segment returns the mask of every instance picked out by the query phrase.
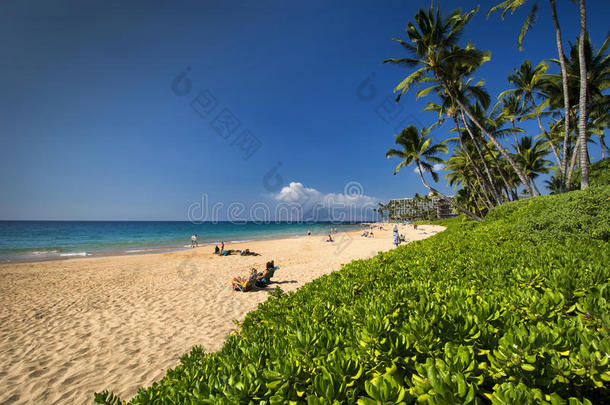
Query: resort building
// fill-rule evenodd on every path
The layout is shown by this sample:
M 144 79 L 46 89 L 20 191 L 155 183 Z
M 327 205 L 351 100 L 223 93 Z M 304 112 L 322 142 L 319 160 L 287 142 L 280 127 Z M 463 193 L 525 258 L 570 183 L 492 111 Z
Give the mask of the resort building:
M 395 199 L 390 199 L 388 206 L 390 217 L 394 219 L 425 218 L 449 218 L 457 215 L 452 205 L 446 199 L 434 196 L 431 197 L 428 196 L 424 197 L 409 198 Z

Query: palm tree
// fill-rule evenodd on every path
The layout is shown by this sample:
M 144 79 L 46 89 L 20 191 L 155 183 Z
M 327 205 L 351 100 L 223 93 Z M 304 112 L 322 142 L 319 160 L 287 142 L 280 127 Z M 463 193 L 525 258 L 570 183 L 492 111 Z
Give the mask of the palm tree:
M 499 105 L 501 108 L 498 117 L 509 121 L 514 131 L 513 134 L 514 134 L 515 146 L 518 154 L 519 152 L 519 140 L 517 136 L 516 126 L 516 122 L 523 113 L 524 111 L 522 104 L 521 98 L 515 95 L 510 95 L 502 98 L 499 96 L 499 100 L 494 107 L 493 112 Z
M 585 0 L 579 0 L 580 18 L 580 29 L 579 52 L 580 81 L 579 116 L 579 134 L 578 138 L 580 143 L 580 156 L 581 178 L 581 189 L 585 189 L 589 186 L 588 171 L 589 158 L 587 144 L 587 106 L 586 102 L 587 96 L 587 71 L 585 55 L 585 44 L 587 36 L 586 25 L 586 15 Z
M 541 120 L 542 110 L 546 103 L 538 106 L 535 100 L 535 96 L 539 95 L 543 88 L 545 75 L 549 65 L 545 62 L 541 62 L 534 68 L 529 60 L 525 60 L 518 69 L 513 69 L 513 73 L 508 76 L 508 82 L 514 85 L 515 88 L 504 91 L 497 98 L 501 98 L 509 94 L 513 94 L 519 97 L 523 100 L 522 108 L 527 110 L 527 101 L 531 105 L 532 113 L 536 116 L 539 127 L 547 140 L 559 167 L 562 168 L 561 159 L 557 147 L 544 127 Z
M 544 142 L 540 141 L 533 143 L 532 138 L 527 135 L 520 140 L 520 152 L 517 156 L 517 160 L 528 177 L 536 191 L 540 194 L 534 180 L 539 174 L 548 173 L 550 162 L 544 158 L 548 153 Z
M 610 95 L 604 94 L 610 86 L 610 56 L 607 52 L 610 42 L 610 35 L 607 36 L 600 49 L 596 52 L 587 36 L 584 41 L 578 40 L 578 44 L 571 46 L 567 65 L 569 94 L 574 94 L 578 91 L 581 83 L 580 73 L 580 44 L 583 43 L 587 78 L 586 99 L 587 137 L 591 134 L 595 134 L 600 137 L 600 145 L 604 151 L 605 143 L 603 138 L 605 129 L 609 123 L 608 114 L 610 110 Z M 548 75 L 544 87 L 544 96 L 548 97 L 551 105 L 558 105 L 560 76 L 554 75 Z M 572 184 L 571 179 L 576 163 L 580 161 L 580 149 L 581 141 L 580 136 L 575 136 L 575 141 L 573 146 L 565 185 L 568 190 Z M 569 108 L 570 120 L 575 121 L 579 106 L 574 101 Z M 559 64 L 558 60 L 551 61 Z
M 507 160 L 515 171 L 530 195 L 535 194 L 526 177 L 505 148 L 488 132 L 484 128 L 471 112 L 466 101 L 460 91 L 459 83 L 490 58 L 489 52 L 481 52 L 469 44 L 464 48 L 457 47 L 457 41 L 465 25 L 472 17 L 478 8 L 464 14 L 459 9 L 454 11 L 446 18 L 441 17 L 439 8 L 430 7 L 427 12 L 421 8 L 415 16 L 415 23 L 408 22 L 406 30 L 410 43 L 394 38 L 400 44 L 415 57 L 386 59 L 383 63 L 391 63 L 411 67 L 418 67 L 415 71 L 405 78 L 394 90 L 398 93 L 397 100 L 415 84 L 434 82 L 438 90 L 445 93 L 481 131 L 494 145 Z
M 430 128 L 422 128 L 420 132 L 415 126 L 409 126 L 401 131 L 401 133 L 395 136 L 395 143 L 401 149 L 391 148 L 386 152 L 386 158 L 393 157 L 399 157 L 401 160 L 394 170 L 395 176 L 401 168 L 415 163 L 423 185 L 432 192 L 436 193 L 442 196 L 446 199 L 459 210 L 474 219 L 480 221 L 481 218 L 457 204 L 453 198 L 448 197 L 429 185 L 426 181 L 423 174 L 425 171 L 429 172 L 434 181 L 438 181 L 438 175 L 434 169 L 433 163 L 444 163 L 443 159 L 437 156 L 440 153 L 447 153 L 448 149 L 444 144 L 432 144 L 432 138 L 428 136 Z
M 561 176 L 562 190 L 566 175 L 567 167 L 570 128 L 569 121 L 569 101 L 567 72 L 565 55 L 563 49 L 561 30 L 557 15 L 556 5 L 555 0 L 549 0 L 556 37 L 556 43 L 561 70 L 564 105 L 564 129 L 563 158 L 561 166 Z M 513 13 L 527 2 L 527 0 L 505 0 L 490 9 L 487 15 L 488 16 L 495 11 L 502 9 L 501 17 L 504 18 L 505 14 L 509 11 Z M 530 30 L 537 19 L 538 7 L 538 2 L 536 1 L 525 20 L 520 33 L 518 41 L 518 48 L 522 49 L 521 45 L 526 32 Z
M 472 182 L 473 177 L 471 171 L 473 167 L 470 163 L 468 158 L 462 149 L 455 149 L 452 155 L 447 161 L 445 166 L 448 171 L 443 177 L 447 180 L 449 185 L 455 188 L 462 186 L 458 193 L 462 200 L 468 202 L 468 208 L 475 208 L 473 211 L 479 215 L 493 206 L 487 197 L 481 194 L 480 189 L 480 185 Z

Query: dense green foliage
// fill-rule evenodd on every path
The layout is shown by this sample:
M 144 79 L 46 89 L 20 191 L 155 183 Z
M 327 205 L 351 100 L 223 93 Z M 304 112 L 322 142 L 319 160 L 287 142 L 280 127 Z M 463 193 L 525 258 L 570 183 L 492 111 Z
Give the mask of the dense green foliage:
M 610 200 L 610 186 L 519 201 L 493 209 L 483 222 L 470 222 L 458 217 L 447 222 L 448 230 L 426 240 L 415 242 L 367 260 L 354 261 L 337 271 L 311 282 L 294 293 L 284 294 L 278 288 L 258 310 L 249 313 L 237 333 L 229 337 L 221 352 L 207 354 L 197 347 L 159 382 L 140 392 L 130 403 L 294 404 L 389 404 L 422 402 L 432 404 L 477 403 L 509 404 L 544 403 L 606 403 L 610 402 L 609 276 L 610 251 L 608 247 Z M 103 403 L 108 394 L 96 394 L 96 399 Z
M 605 186 L 610 185 L 610 158 L 606 158 L 590 165 L 589 170 L 589 181 L 590 185 L 595 186 Z

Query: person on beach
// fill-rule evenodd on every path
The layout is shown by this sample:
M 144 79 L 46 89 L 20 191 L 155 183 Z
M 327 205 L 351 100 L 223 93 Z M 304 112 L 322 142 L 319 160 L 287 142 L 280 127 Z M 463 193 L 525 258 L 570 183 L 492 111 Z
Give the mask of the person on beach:
M 328 238 L 326 241 L 327 242 L 334 242 L 334 239 L 333 241 L 331 233 L 329 233 Z
M 224 247 L 225 247 L 224 241 L 221 242 L 221 246 L 220 250 L 221 252 L 224 251 Z
M 308 228 L 307 235 L 307 236 L 311 236 L 311 232 Z
M 197 236 L 195 233 L 191 236 L 191 248 L 198 247 Z
M 219 254 L 220 252 L 220 250 L 217 244 L 215 247 L 214 254 Z
M 396 224 L 393 229 L 393 242 L 397 248 L 401 241 L 398 232 L 398 228 Z
M 275 266 L 274 261 L 275 260 L 272 260 L 268 262 L 267 261 L 265 271 L 261 273 L 258 273 L 256 284 L 256 286 L 261 287 L 266 287 L 270 282 L 270 281 L 278 267 Z

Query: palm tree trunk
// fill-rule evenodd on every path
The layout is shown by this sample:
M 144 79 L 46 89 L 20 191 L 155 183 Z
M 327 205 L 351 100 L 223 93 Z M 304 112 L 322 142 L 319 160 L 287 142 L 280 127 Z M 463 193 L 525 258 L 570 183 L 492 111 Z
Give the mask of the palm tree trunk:
M 504 183 L 507 190 L 511 190 L 511 193 L 513 197 L 513 201 L 518 200 L 518 194 L 512 190 L 512 189 L 509 184 L 507 179 L 506 179 L 504 171 L 497 159 L 492 152 L 488 147 L 486 143 L 482 143 L 487 153 L 491 156 L 494 163 L 498 172 Z
M 538 194 L 538 195 L 542 195 L 541 194 L 536 185 L 533 178 L 530 178 L 532 185 L 535 190 Z
M 513 133 L 515 141 L 515 148 L 518 154 L 520 154 L 520 150 L 519 143 L 516 131 L 515 132 L 513 132 Z M 516 127 L 514 119 L 511 119 L 511 123 L 514 131 L 515 130 L 516 130 Z
M 561 165 L 560 163 L 561 179 L 561 191 L 563 192 L 565 185 L 567 166 L 570 133 L 569 122 L 569 102 L 568 83 L 566 63 L 561 36 L 561 31 L 557 15 L 555 0 L 549 0 L 551 5 L 552 15 L 556 33 L 556 41 L 561 70 L 564 104 L 564 132 L 563 155 L 563 160 Z
M 424 178 L 422 169 L 419 160 L 415 160 L 417 165 L 419 174 L 422 182 L 425 187 L 431 191 L 442 196 L 443 198 L 447 200 L 455 207 L 460 211 L 473 219 L 480 222 L 483 218 L 481 218 L 470 211 L 462 207 L 454 201 L 454 199 L 447 196 L 432 187 L 428 185 Z
M 541 130 L 544 134 L 551 148 L 552 152 L 554 156 L 557 161 L 558 166 L 561 167 L 561 158 L 557 149 L 557 147 L 551 139 L 548 133 L 542 124 L 540 114 L 537 113 L 537 119 L 538 125 Z M 533 97 L 530 92 L 529 96 L 530 100 L 534 109 L 537 109 L 537 106 Z
M 493 177 L 492 177 L 486 160 L 480 149 L 480 148 L 474 135 L 470 129 L 462 111 L 460 111 L 461 117 L 466 129 L 470 136 L 480 158 L 486 173 L 487 177 L 489 181 L 489 188 L 495 201 L 496 201 L 496 205 L 501 205 L 502 201 L 499 196 L 496 188 L 493 181 Z
M 579 51 L 580 79 L 579 122 L 580 159 L 581 175 L 581 190 L 585 189 L 589 186 L 588 171 L 588 150 L 586 137 L 587 133 L 586 125 L 587 121 L 586 99 L 587 93 L 587 73 L 584 47 L 587 35 L 586 28 L 586 15 L 585 0 L 580 0 L 580 28 Z
M 603 161 L 606 157 L 606 150 L 608 150 L 608 148 L 606 144 L 605 143 L 605 138 L 604 133 L 601 133 L 599 136 L 600 141 L 599 139 L 601 150 L 601 158 Z
M 464 176 L 464 179 L 466 183 L 468 188 L 473 192 L 484 205 L 486 205 L 484 200 L 483 199 L 481 194 L 470 182 L 466 176 Z M 475 207 L 478 212 L 478 214 L 482 214 L 478 204 L 477 204 L 475 200 Z M 491 208 L 489 205 L 487 208 Z
M 489 134 L 462 102 L 453 93 L 449 88 L 449 87 L 443 79 L 437 75 L 441 80 L 446 91 L 468 117 L 494 145 L 507 160 L 518 176 L 520 180 L 526 188 L 530 195 L 534 197 L 534 192 L 527 179 L 514 160 L 502 145 L 497 140 L 493 135 Z
M 576 158 L 579 154 L 580 143 L 580 139 L 578 139 L 575 144 L 574 149 L 570 163 L 566 181 L 566 190 L 570 190 L 571 186 L 571 182 L 575 166 L 577 160 Z
M 469 152 L 465 146 L 463 142 L 461 130 L 460 125 L 459 127 L 459 122 L 455 116 L 453 116 L 454 121 L 458 134 L 458 138 L 462 149 L 467 157 L 468 160 L 472 166 L 477 180 L 482 187 L 484 192 L 485 197 L 487 201 L 488 208 L 492 208 L 494 205 L 491 201 L 488 196 L 488 190 L 485 190 L 487 188 L 484 181 L 482 174 L 480 172 L 478 166 L 474 162 Z

